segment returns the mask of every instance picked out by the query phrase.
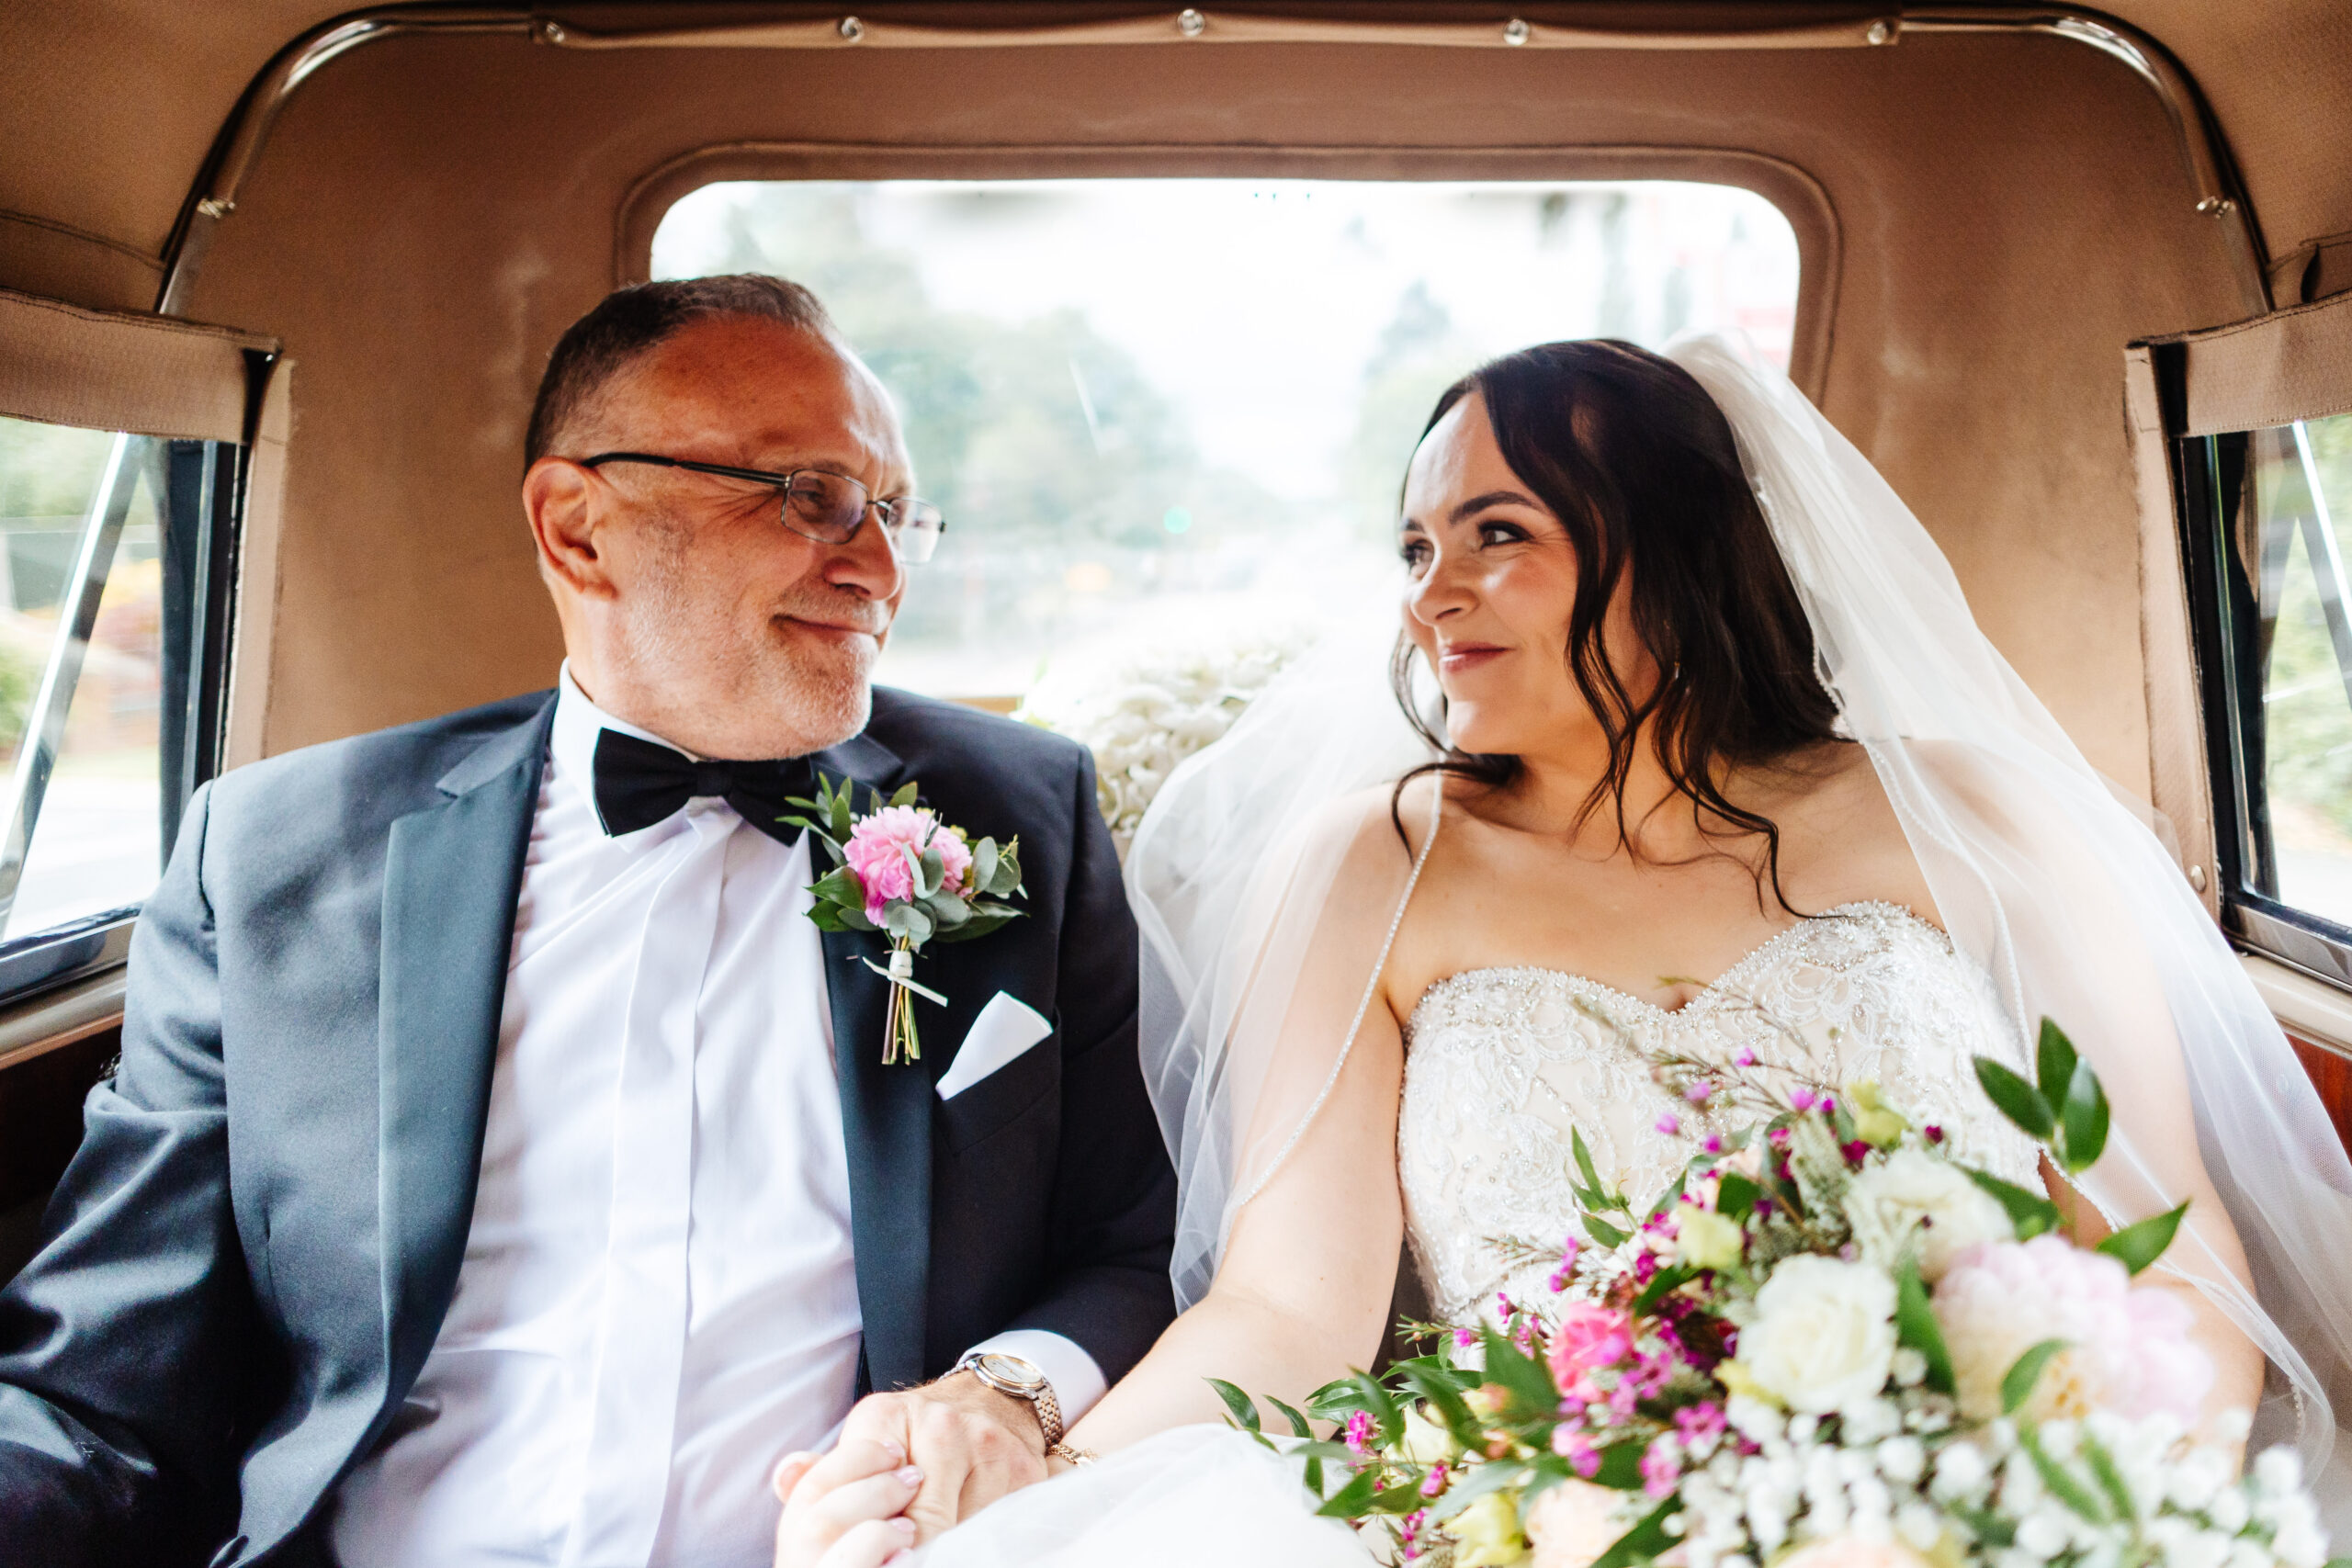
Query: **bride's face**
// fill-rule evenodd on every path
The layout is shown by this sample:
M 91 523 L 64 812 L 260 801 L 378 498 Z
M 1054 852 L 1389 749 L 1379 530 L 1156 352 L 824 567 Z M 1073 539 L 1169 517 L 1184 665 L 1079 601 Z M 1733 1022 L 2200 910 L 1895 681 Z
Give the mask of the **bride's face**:
M 1483 400 L 1474 395 L 1456 403 L 1425 437 L 1408 470 L 1399 542 L 1411 581 L 1403 604 L 1404 626 L 1431 666 L 1447 698 L 1449 739 L 1463 751 L 1536 757 L 1582 750 L 1603 738 L 1600 726 L 1568 669 L 1568 636 L 1578 581 L 1578 560 L 1566 527 L 1508 464 L 1495 438 Z M 1657 676 L 1632 628 L 1623 579 L 1602 630 L 1607 654 L 1632 697 L 1639 701 Z

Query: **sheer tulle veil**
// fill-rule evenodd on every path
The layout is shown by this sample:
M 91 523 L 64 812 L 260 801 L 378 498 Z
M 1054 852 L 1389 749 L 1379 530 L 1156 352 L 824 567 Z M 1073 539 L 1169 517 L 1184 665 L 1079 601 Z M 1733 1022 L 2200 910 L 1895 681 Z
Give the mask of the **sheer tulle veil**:
M 2099 1073 L 2114 1104 L 2114 1135 L 2081 1188 L 2116 1224 L 2164 1212 L 2211 1184 L 2246 1256 L 2250 1278 L 2238 1274 L 2211 1202 L 2194 1203 L 2165 1266 L 2191 1280 L 2261 1346 L 2274 1368 L 2256 1441 L 2296 1439 L 2314 1473 L 2329 1458 L 2338 1410 L 2352 1409 L 2352 1167 L 2290 1047 L 2182 874 L 2139 813 L 2119 799 L 1977 627 L 1947 561 L 1908 509 L 1861 455 L 1783 378 L 1724 340 L 1706 335 L 1668 351 L 1719 404 L 1810 618 L 1823 678 L 1894 805 L 1953 942 L 1995 980 L 2022 1055 L 2042 1016 L 2059 1021 Z M 1205 1292 L 1234 1216 L 1294 1145 L 1353 1041 L 1356 1025 L 1316 1039 L 1286 1024 L 1307 1011 L 1360 1020 L 1419 868 L 1351 855 L 1331 827 L 1336 801 L 1389 783 L 1429 754 L 1397 713 L 1386 682 L 1394 608 L 1368 605 L 1363 626 L 1332 634 L 1261 694 L 1230 733 L 1170 776 L 1134 840 L 1126 877 L 1145 938 L 1142 1035 L 1146 1073 L 1182 1182 L 1174 1284 L 1186 1305 Z M 1299 1007 L 1307 952 L 1319 986 L 1342 972 L 1354 1008 Z

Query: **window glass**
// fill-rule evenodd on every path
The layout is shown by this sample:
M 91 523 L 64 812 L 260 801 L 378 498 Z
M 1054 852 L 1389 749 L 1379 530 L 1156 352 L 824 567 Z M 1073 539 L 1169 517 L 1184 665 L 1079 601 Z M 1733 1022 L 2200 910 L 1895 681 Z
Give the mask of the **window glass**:
M 1404 469 L 1436 395 L 1483 357 L 1545 340 L 1606 334 L 1657 346 L 1687 329 L 1736 328 L 1785 366 L 1799 286 L 1796 239 L 1779 211 L 1751 192 L 1694 184 L 1470 184 L 1216 180 L 1037 182 L 733 183 L 704 186 L 672 208 L 653 242 L 654 276 L 771 271 L 813 288 L 899 402 L 923 492 L 949 519 L 938 554 L 918 574 L 878 671 L 882 680 L 944 695 L 1018 695 L 1051 660 L 1076 660 L 1137 638 L 1294 619 L 1392 590 L 1395 511 Z
M 2252 890 L 2352 928 L 2352 587 L 2347 587 L 2346 560 L 2352 558 L 2352 414 L 2251 433 L 2245 452 L 2245 502 L 2239 511 L 2238 565 L 2256 617 L 2254 652 L 2260 664 L 2259 702 L 2242 704 L 2247 768 L 2262 784 L 2250 818 L 2246 863 Z

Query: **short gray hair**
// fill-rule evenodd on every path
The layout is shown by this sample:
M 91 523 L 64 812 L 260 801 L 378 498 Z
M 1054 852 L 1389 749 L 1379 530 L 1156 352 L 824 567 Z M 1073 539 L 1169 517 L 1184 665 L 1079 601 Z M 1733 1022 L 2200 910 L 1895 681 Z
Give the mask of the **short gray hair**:
M 802 286 L 765 274 L 738 274 L 639 284 L 614 291 L 566 331 L 551 353 L 537 395 L 526 438 L 526 467 L 546 456 L 563 427 L 624 367 L 692 323 L 707 319 L 733 317 L 772 321 L 839 342 L 838 331 L 817 297 Z

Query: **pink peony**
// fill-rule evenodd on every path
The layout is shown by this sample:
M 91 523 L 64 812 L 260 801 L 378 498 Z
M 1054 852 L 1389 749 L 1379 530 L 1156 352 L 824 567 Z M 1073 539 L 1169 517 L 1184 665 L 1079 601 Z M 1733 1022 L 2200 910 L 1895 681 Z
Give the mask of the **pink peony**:
M 1532 1551 L 1532 1568 L 1588 1568 L 1626 1530 L 1629 1521 L 1619 1517 L 1623 1493 L 1573 1478 L 1547 1489 L 1529 1510 L 1526 1528 Z
M 2078 1248 L 2053 1234 L 2023 1242 L 1984 1243 L 1960 1252 L 1934 1290 L 1931 1303 L 1952 1358 L 1962 1409 L 1974 1418 L 2000 1415 L 2000 1383 L 2019 1355 L 2044 1339 L 2064 1339 L 2070 1346 L 2047 1362 L 2021 1417 L 2030 1420 L 2081 1416 L 2100 1409 L 2132 1419 L 2166 1412 L 2193 1426 L 2216 1373 L 2210 1358 L 2188 1337 L 2192 1316 L 2187 1305 L 2165 1290 L 2133 1286 L 2122 1263 L 2105 1255 Z
M 938 852 L 942 862 L 945 889 L 961 894 L 971 865 L 971 852 L 960 836 L 939 826 L 934 812 L 910 807 L 886 807 L 855 823 L 843 852 L 864 893 L 865 917 L 878 925 L 889 902 L 911 898 L 914 880 L 902 851 L 911 851 L 918 856 L 927 849 Z
M 1563 1303 L 1557 1325 L 1551 1332 L 1547 1358 L 1555 1381 L 1564 1393 L 1587 1402 L 1603 1397 L 1602 1391 L 1591 1381 L 1590 1372 L 1620 1363 L 1633 1349 L 1630 1321 L 1623 1313 L 1580 1301 Z

